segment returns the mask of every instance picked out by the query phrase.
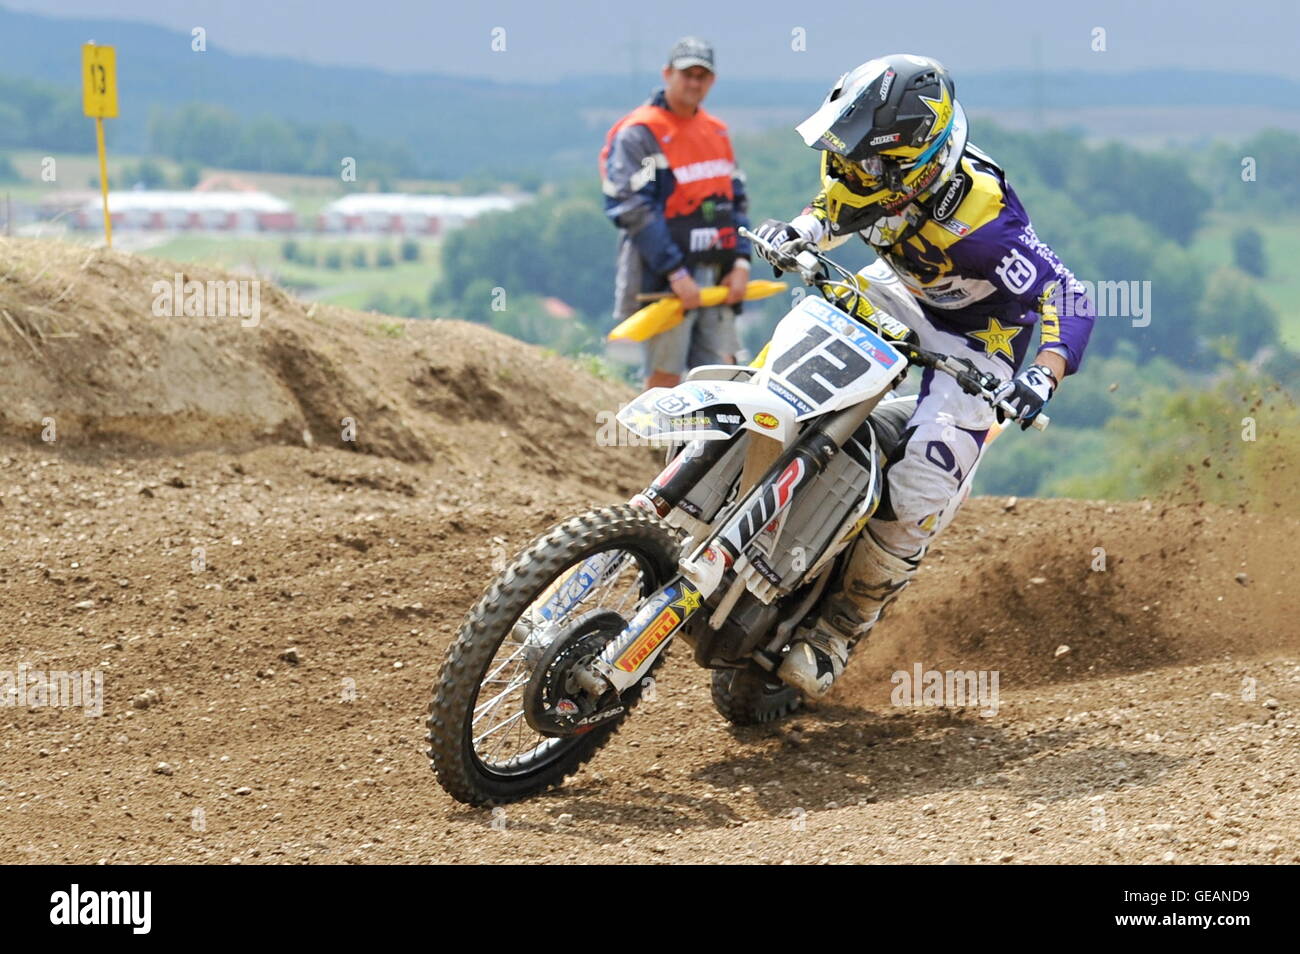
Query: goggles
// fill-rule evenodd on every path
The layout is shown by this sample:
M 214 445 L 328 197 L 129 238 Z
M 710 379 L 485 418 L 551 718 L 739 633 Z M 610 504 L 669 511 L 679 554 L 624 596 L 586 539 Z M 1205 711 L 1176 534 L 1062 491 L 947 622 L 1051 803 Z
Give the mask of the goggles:
M 919 182 L 908 182 L 909 175 L 914 180 L 925 180 L 920 164 L 914 161 L 903 161 L 884 156 L 873 156 L 860 160 L 849 160 L 833 154 L 831 158 L 832 165 L 848 179 L 872 193 L 882 189 L 894 193 L 907 192 Z
M 953 127 L 952 122 L 922 153 L 908 159 L 904 159 L 882 154 L 873 155 L 860 160 L 849 160 L 839 157 L 838 167 L 854 176 L 861 184 L 869 188 L 878 188 L 885 186 L 896 191 L 902 191 L 905 175 L 923 166 L 938 154 L 950 139 Z

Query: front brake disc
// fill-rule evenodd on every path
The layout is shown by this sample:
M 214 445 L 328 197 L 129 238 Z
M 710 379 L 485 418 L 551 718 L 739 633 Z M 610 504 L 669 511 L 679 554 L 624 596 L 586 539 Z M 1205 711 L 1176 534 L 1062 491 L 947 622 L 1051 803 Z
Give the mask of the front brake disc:
M 579 617 L 553 637 L 538 660 L 524 693 L 523 708 L 526 721 L 538 733 L 548 736 L 570 736 L 584 733 L 625 710 L 612 687 L 597 699 L 579 685 L 573 674 L 576 668 L 589 664 L 614 639 L 624 631 L 628 622 L 618 613 L 608 610 L 596 610 Z

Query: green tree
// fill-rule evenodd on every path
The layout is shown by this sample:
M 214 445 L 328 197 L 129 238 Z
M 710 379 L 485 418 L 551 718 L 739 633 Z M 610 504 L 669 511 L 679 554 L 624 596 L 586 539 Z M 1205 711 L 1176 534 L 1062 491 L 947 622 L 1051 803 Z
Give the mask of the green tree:
M 1264 211 L 1273 215 L 1283 212 L 1300 212 L 1300 135 L 1279 129 L 1267 129 L 1242 142 L 1220 142 L 1211 149 L 1201 177 L 1213 188 L 1218 207 L 1237 213 L 1243 208 Z
M 579 318 L 556 319 L 547 313 L 539 297 L 531 295 L 513 297 L 505 310 L 488 312 L 488 322 L 495 330 L 527 342 L 550 348 L 562 354 L 574 354 L 593 351 L 599 345 L 598 336 Z
M 386 292 L 380 291 L 371 294 L 366 300 L 362 310 L 388 314 L 392 313 L 392 305 L 390 297 Z
M 14 77 L 0 77 L 0 147 L 36 148 L 52 152 L 93 152 L 95 148 L 94 127 L 82 115 L 79 91 Z
M 407 294 L 401 294 L 397 299 L 393 306 L 392 314 L 404 317 L 416 318 L 427 317 L 427 313 L 419 301 Z
M 490 213 L 449 234 L 441 247 L 443 282 L 436 294 L 437 301 L 465 302 L 468 286 L 481 278 L 489 280 L 489 287 L 499 286 L 523 293 L 558 297 L 587 314 L 608 314 L 611 305 L 616 233 L 591 197 L 582 199 L 539 200 L 508 212 Z M 522 235 L 533 236 L 529 242 L 519 241 Z
M 1113 143 L 1090 152 L 1086 162 L 1075 162 L 1066 190 L 1089 213 L 1128 213 L 1153 226 L 1165 236 L 1185 244 L 1194 234 L 1211 203 L 1210 193 L 1193 181 L 1186 161 L 1176 156 L 1144 153 Z
M 1255 282 L 1234 269 L 1224 268 L 1213 273 L 1201 309 L 1198 330 L 1205 343 L 1224 357 L 1250 359 L 1262 349 L 1277 344 L 1279 319 L 1275 310 L 1259 292 Z
M 381 268 L 391 268 L 395 266 L 396 262 L 395 258 L 391 250 L 386 247 L 381 247 L 376 254 L 376 267 Z
M 148 129 L 151 151 L 170 158 L 228 168 L 338 175 L 341 156 L 365 157 L 360 173 L 366 183 L 390 180 L 397 173 L 416 170 L 417 165 L 408 146 L 363 137 L 345 123 L 301 123 L 265 115 L 245 118 L 227 107 L 195 103 L 171 111 L 155 110 L 149 118 Z
M 1256 228 L 1247 227 L 1238 230 L 1233 234 L 1232 243 L 1234 262 L 1239 269 L 1252 276 L 1264 277 L 1269 273 L 1262 235 Z
M 479 277 L 470 282 L 464 289 L 462 296 L 458 300 L 459 314 L 453 314 L 449 317 L 460 317 L 466 320 L 485 324 L 490 323 L 493 314 L 492 305 L 497 298 L 494 292 L 495 284 L 487 278 Z M 506 307 L 510 306 L 507 298 Z
M 128 164 L 123 166 L 120 174 L 123 185 L 128 188 L 159 189 L 165 187 L 167 183 L 166 175 L 160 166 L 154 161 L 146 158 L 133 165 Z
M 1048 430 L 1041 433 L 1034 431 L 1023 432 L 1014 426 L 998 436 L 982 456 L 974 480 L 974 492 L 981 494 L 1032 496 L 1043 495 L 1048 484 L 1064 477 L 1081 477 L 1101 472 L 1105 468 L 1104 441 L 1100 430 L 1058 427 L 1055 417 Z M 1098 496 L 1084 492 L 1083 496 Z
M 406 238 L 401 242 L 400 249 L 400 255 L 403 262 L 416 262 L 420 260 L 421 252 L 419 243 L 415 240 L 411 238 Z
M 1066 495 L 1119 499 L 1141 495 L 1162 494 L 1233 505 L 1244 504 L 1260 513 L 1294 507 L 1294 482 L 1278 477 L 1300 471 L 1300 414 L 1292 394 L 1254 369 L 1239 363 L 1212 388 L 1201 385 L 1169 390 L 1157 388 L 1128 403 L 1124 413 L 1114 416 L 1105 427 L 1106 449 L 1099 457 L 1107 464 L 1104 472 L 1084 480 L 1064 480 L 1051 488 Z
M 369 267 L 369 261 L 366 249 L 363 247 L 358 247 L 352 252 L 351 259 L 351 266 L 358 269 L 363 269 Z

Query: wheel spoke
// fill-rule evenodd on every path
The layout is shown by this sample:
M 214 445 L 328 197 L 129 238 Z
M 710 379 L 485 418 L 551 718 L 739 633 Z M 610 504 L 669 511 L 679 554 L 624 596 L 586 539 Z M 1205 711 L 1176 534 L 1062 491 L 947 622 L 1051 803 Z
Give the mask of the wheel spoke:
M 498 723 L 480 735 L 474 738 L 474 744 L 478 745 L 482 740 L 504 728 L 515 723 L 515 722 L 523 717 L 524 713 L 522 709 L 521 710 L 500 723 Z
M 493 680 L 501 671 L 507 665 L 519 657 L 524 651 L 525 647 L 521 644 L 516 650 L 487 675 L 483 681 L 485 683 Z
M 476 722 L 508 695 L 527 684 L 531 674 L 525 673 L 510 681 L 505 689 L 486 702 L 481 704 L 475 708 L 473 721 Z
M 491 660 L 480 682 L 480 693 L 486 697 L 476 702 L 471 723 L 476 729 L 487 720 L 492 724 L 472 738 L 472 746 L 479 760 L 491 771 L 510 772 L 537 763 L 556 747 L 565 745 L 572 740 L 544 736 L 532 729 L 524 717 L 523 691 L 532 676 L 527 654 L 528 645 L 517 643 L 508 635 L 498 649 L 498 656 Z M 612 610 L 627 620 L 641 599 L 648 595 L 649 584 L 638 557 L 627 551 L 623 551 L 601 580 L 561 617 L 547 621 L 542 624 L 558 633 L 568 621 L 596 610 Z M 535 613 L 542 601 L 539 596 L 520 617 Z M 518 623 L 517 618 L 510 626 L 510 633 Z

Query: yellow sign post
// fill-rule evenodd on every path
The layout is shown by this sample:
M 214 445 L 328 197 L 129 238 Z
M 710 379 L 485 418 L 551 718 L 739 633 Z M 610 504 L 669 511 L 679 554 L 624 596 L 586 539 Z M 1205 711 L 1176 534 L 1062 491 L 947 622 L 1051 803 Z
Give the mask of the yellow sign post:
M 115 48 L 88 43 L 82 46 L 83 106 L 85 115 L 95 119 L 106 242 L 110 248 L 112 244 L 111 220 L 108 203 L 108 182 L 103 124 L 103 118 L 116 118 L 118 114 L 118 100 L 116 78 Z

